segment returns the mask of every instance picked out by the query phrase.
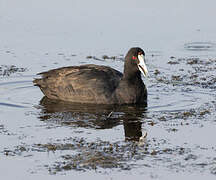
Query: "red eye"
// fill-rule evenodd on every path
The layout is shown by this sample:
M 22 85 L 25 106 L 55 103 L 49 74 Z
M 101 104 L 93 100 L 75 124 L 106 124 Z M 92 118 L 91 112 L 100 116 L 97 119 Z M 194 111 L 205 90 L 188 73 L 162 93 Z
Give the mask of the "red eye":
M 132 59 L 134 60 L 138 59 L 134 56 L 132 56 Z

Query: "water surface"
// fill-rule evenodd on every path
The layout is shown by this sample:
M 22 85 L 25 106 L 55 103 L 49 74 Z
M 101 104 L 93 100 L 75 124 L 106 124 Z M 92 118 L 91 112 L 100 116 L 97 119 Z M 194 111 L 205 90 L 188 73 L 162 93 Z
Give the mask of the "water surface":
M 216 169 L 216 145 L 214 136 L 216 125 L 215 119 L 216 113 L 215 77 L 216 63 L 216 25 L 213 20 L 215 16 L 215 2 L 210 0 L 204 1 L 194 0 L 181 2 L 166 0 L 162 2 L 152 1 L 132 1 L 128 0 L 112 1 L 65 1 L 49 0 L 45 1 L 9 0 L 0 0 L 0 7 L 0 103 L 0 168 L 1 176 L 5 179 L 36 179 L 40 178 L 53 179 L 65 178 L 117 179 L 123 178 L 150 179 L 215 179 Z M 143 78 L 148 90 L 148 106 L 90 106 L 54 101 L 44 98 L 39 88 L 33 86 L 32 82 L 38 72 L 64 66 L 87 64 L 92 63 L 110 66 L 121 71 L 123 70 L 123 58 L 129 48 L 135 46 L 142 47 L 146 53 L 146 61 L 150 74 L 148 78 Z M 145 142 L 139 140 L 147 134 Z

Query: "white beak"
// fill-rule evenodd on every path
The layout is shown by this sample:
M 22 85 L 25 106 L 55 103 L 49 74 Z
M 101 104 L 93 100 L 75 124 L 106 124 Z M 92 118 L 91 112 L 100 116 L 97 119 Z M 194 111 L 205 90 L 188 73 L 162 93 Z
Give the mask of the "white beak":
M 138 62 L 138 67 L 141 72 L 144 76 L 147 76 L 148 75 L 148 71 L 145 63 L 145 59 L 143 53 L 142 55 L 138 55 L 139 63 Z

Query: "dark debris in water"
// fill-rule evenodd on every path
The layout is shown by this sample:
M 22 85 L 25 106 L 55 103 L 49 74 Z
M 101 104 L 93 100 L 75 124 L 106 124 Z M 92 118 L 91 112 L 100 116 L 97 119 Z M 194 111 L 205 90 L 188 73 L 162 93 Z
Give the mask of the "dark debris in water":
M 177 147 L 173 149 L 171 148 L 159 149 L 158 144 L 154 141 L 155 147 L 150 146 L 150 140 L 145 144 L 141 146 L 136 142 L 118 142 L 112 143 L 105 141 L 99 140 L 95 142 L 88 142 L 83 139 L 70 139 L 74 144 L 70 146 L 70 150 L 73 150 L 73 153 L 62 155 L 60 160 L 54 163 L 53 165 L 49 166 L 49 171 L 54 174 L 58 172 L 72 170 L 84 171 L 88 170 L 92 170 L 103 168 L 103 169 L 110 168 L 117 168 L 123 170 L 127 170 L 137 167 L 131 162 L 138 160 L 148 158 L 157 160 L 158 156 L 167 154 L 168 155 L 177 155 L 175 154 L 183 155 L 189 151 L 181 147 Z M 48 150 L 68 150 L 68 145 L 53 144 L 52 147 L 49 143 L 49 145 L 39 145 L 39 147 L 45 148 Z
M 171 120 L 190 120 L 188 119 L 199 121 L 197 120 L 201 120 L 208 115 L 210 115 L 214 110 L 214 106 L 213 108 L 212 104 L 208 104 L 210 105 L 204 105 L 206 106 L 195 109 L 189 109 L 184 111 L 174 112 L 163 112 L 161 116 L 161 114 L 158 115 L 154 115 L 155 119 L 156 118 L 156 116 L 159 121 L 167 122 Z M 191 123 L 194 121 L 190 121 Z
M 116 169 L 123 170 L 128 170 L 133 169 L 139 166 L 145 166 L 146 168 L 156 166 L 157 162 L 163 161 L 164 165 L 168 167 L 172 165 L 172 169 L 177 169 L 181 166 L 186 166 L 190 167 L 192 163 L 193 166 L 200 167 L 199 162 L 199 156 L 193 154 L 193 150 L 182 146 L 170 146 L 168 141 L 165 139 L 155 139 L 147 140 L 145 144 L 140 145 L 137 141 L 126 141 L 124 142 L 120 141 L 112 143 L 108 141 L 97 140 L 89 143 L 86 139 L 82 138 L 75 138 L 69 137 L 64 139 L 57 139 L 55 143 L 37 144 L 30 145 L 24 144 L 15 147 L 13 150 L 9 149 L 5 149 L 2 153 L 6 156 L 23 156 L 27 157 L 32 156 L 36 153 L 44 153 L 48 152 L 50 153 L 61 152 L 58 158 L 56 158 L 54 162 L 50 164 L 45 164 L 48 162 L 41 162 L 50 174 L 55 174 L 61 172 L 73 170 L 79 171 L 96 170 Z M 142 163 L 138 165 L 134 162 L 142 160 Z M 205 165 L 208 167 L 211 165 L 209 163 Z M 148 167 L 145 165 L 151 162 Z M 179 163 L 180 156 L 182 160 Z M 214 169 L 212 169 L 212 173 L 214 173 Z M 167 157 L 163 158 L 160 157 Z
M 169 61 L 168 64 L 175 65 L 180 63 L 177 61 Z
M 211 173 L 215 175 L 216 175 L 216 163 L 214 163 L 214 167 L 212 168 L 211 169 Z
M 85 57 L 88 59 L 92 59 L 100 61 L 112 60 L 117 61 L 124 61 L 124 59 L 121 55 L 117 56 L 112 56 L 104 55 L 100 58 L 97 58 L 99 57 L 88 55 L 90 56 Z
M 61 157 L 63 161 L 61 162 L 56 162 L 58 163 L 54 164 L 54 168 L 56 171 L 69 170 L 73 169 L 78 170 L 94 169 L 101 168 L 113 168 L 130 169 L 127 165 L 120 161 L 120 157 L 115 157 L 107 153 L 96 151 L 98 152 L 89 152 L 85 151 L 87 152 L 83 152 L 76 155 L 67 155 L 61 156 Z
M 173 71 L 172 72 L 172 67 L 170 67 L 171 69 L 170 74 L 166 73 L 166 74 L 161 70 L 156 69 L 154 73 L 152 73 L 156 76 L 154 78 L 158 83 L 169 84 L 175 86 L 185 86 L 183 87 L 190 86 L 198 86 L 202 88 L 207 88 L 214 89 L 216 88 L 215 83 L 216 83 L 216 79 L 213 75 L 216 69 L 216 59 L 202 59 L 195 57 L 193 58 L 179 58 L 173 59 L 167 62 L 170 66 L 182 67 L 177 70 Z
M 27 71 L 27 68 L 19 68 L 14 65 L 0 65 L 0 76 L 10 76 L 12 74 L 19 72 L 23 72 Z
M 14 133 L 9 132 L 4 126 L 3 124 L 0 124 L 0 135 L 8 135 L 6 136 L 14 135 Z

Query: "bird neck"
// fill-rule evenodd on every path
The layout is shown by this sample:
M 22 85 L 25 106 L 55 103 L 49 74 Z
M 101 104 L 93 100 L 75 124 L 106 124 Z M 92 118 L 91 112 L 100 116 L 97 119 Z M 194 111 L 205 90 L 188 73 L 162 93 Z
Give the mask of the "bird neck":
M 129 81 L 134 81 L 141 80 L 141 72 L 136 70 L 134 70 L 129 67 L 125 66 L 124 70 L 123 79 Z

